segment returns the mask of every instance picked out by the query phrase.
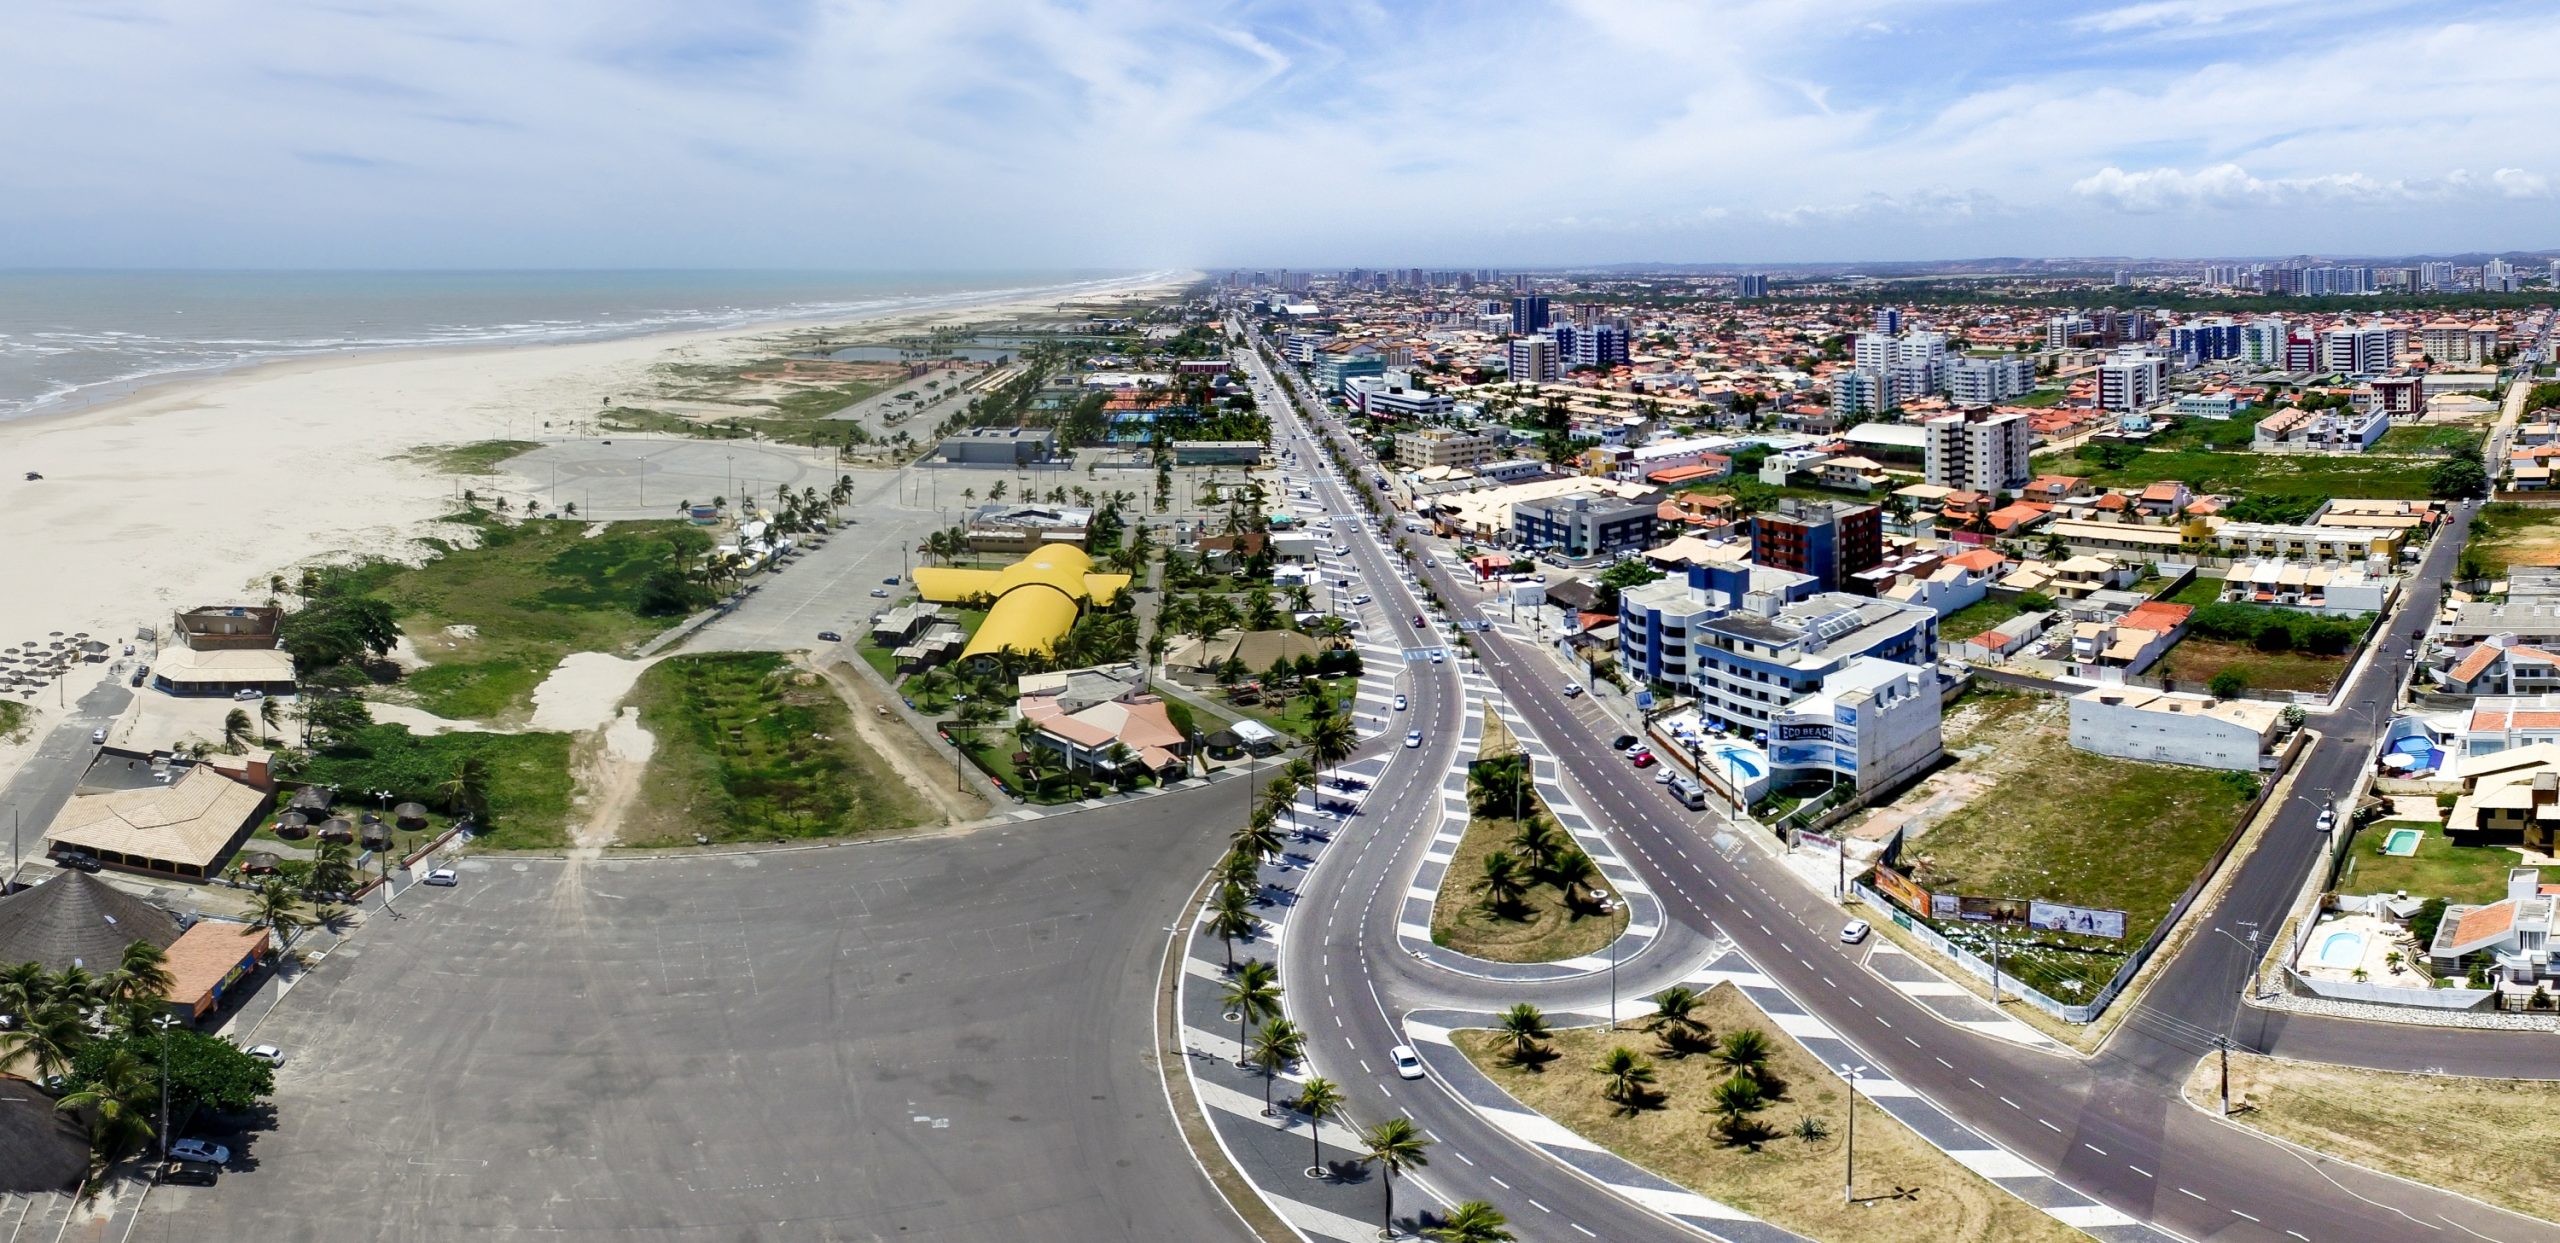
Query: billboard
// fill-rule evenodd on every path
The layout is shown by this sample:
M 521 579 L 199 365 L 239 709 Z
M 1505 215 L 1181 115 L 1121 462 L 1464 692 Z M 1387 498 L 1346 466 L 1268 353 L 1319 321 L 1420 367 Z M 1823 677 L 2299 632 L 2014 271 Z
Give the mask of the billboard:
M 2027 900 L 1973 896 L 1967 895 L 1958 897 L 1958 916 L 1962 921 L 2013 924 L 2027 923 L 2031 905 Z
M 2029 922 L 2039 930 L 2058 931 L 2122 940 L 2126 929 L 2126 912 L 2099 908 L 2084 908 L 2038 900 L 2031 903 Z
M 1884 895 L 1916 912 L 1931 910 L 1931 895 L 1892 868 L 1880 863 L 1874 869 L 1875 888 Z
M 1777 727 L 1777 740 L 1782 741 L 1813 740 L 1825 742 L 1833 741 L 1832 727 L 1826 723 L 1805 723 L 1781 721 Z
M 1838 840 L 1827 835 L 1810 831 L 1799 831 L 1797 835 L 1797 844 L 1801 847 L 1823 852 L 1836 853 L 1842 848 Z

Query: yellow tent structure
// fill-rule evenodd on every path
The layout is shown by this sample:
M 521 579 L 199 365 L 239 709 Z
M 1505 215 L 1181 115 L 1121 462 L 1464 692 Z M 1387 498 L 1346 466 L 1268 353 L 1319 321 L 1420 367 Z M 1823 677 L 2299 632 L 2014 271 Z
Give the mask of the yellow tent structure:
M 963 659 L 1010 650 L 1046 654 L 1069 630 L 1086 605 L 1108 607 L 1130 583 L 1129 575 L 1092 573 L 1092 560 L 1080 547 L 1046 543 L 1004 569 L 917 568 L 912 574 L 922 599 L 937 603 L 957 603 L 988 596 L 994 601 L 989 614 L 962 653 Z

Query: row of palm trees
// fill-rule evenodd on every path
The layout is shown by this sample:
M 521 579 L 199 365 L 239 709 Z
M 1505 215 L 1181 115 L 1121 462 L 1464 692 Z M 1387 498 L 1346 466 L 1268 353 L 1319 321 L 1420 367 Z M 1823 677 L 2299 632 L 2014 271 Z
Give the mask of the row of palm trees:
M 127 944 L 115 969 L 100 977 L 75 964 L 56 973 L 32 961 L 0 971 L 0 1012 L 13 1016 L 14 1024 L 0 1036 L 0 1049 L 48 1084 L 59 1084 L 87 1046 L 105 1034 L 142 1034 L 154 1031 L 153 1021 L 164 1016 L 171 979 L 162 948 L 140 939 Z M 80 1086 L 58 1098 L 57 1109 L 83 1116 L 90 1134 L 93 1162 L 101 1168 L 157 1134 L 151 1106 L 161 1088 L 155 1069 L 121 1047 L 96 1065 Z
M 1695 1014 L 1702 998 L 1695 990 L 1679 985 L 1655 995 L 1655 1009 L 1639 1026 L 1659 1039 L 1661 1055 L 1676 1059 L 1707 1056 L 1729 1073 L 1712 1091 L 1709 1107 L 1729 1143 L 1755 1148 L 1771 1134 L 1755 1115 L 1784 1096 L 1786 1085 L 1770 1065 L 1775 1049 L 1767 1035 L 1757 1028 L 1741 1028 L 1719 1037 Z M 1654 1087 L 1658 1077 L 1654 1063 L 1634 1048 L 1617 1044 L 1589 1069 L 1603 1080 L 1602 1095 L 1628 1116 L 1663 1107 L 1668 1095 Z M 1526 1002 L 1506 1010 L 1497 1027 L 1506 1046 L 1505 1056 L 1513 1065 L 1536 1071 L 1558 1056 L 1547 1043 L 1554 1035 L 1542 1011 Z M 1828 1128 L 1808 1114 L 1793 1130 L 1796 1137 L 1810 1143 L 1823 1138 Z
M 1601 874 L 1594 860 L 1542 813 L 1533 812 L 1519 821 L 1508 849 L 1495 849 L 1481 860 L 1482 874 L 1474 886 L 1484 897 L 1484 909 L 1497 918 L 1522 921 L 1531 913 L 1525 900 L 1530 890 L 1538 883 L 1551 884 L 1562 892 L 1566 905 L 1579 909 L 1591 901 L 1594 883 Z

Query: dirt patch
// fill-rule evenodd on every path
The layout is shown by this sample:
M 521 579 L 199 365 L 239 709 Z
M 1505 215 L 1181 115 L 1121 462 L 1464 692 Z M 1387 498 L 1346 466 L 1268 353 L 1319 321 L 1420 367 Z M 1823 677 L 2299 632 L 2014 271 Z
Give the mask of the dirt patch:
M 573 836 L 573 856 L 592 857 L 614 842 L 619 826 L 639 789 L 656 739 L 641 725 L 637 707 L 623 708 L 609 727 L 579 747 L 578 780 L 580 799 L 586 814 Z
M 2303 1063 L 2235 1052 L 2230 1058 L 2233 1121 L 2355 1163 L 2470 1196 L 2545 1220 L 2560 1220 L 2560 1151 L 2529 1139 L 2548 1132 L 2548 1120 L 2560 1106 L 2560 1082 L 2404 1074 Z M 2185 1087 L 2188 1101 L 2208 1109 L 2219 1109 L 2218 1057 L 2201 1058 Z
M 947 825 L 965 824 L 987 816 L 990 805 L 974 791 L 958 790 L 925 774 L 938 774 L 945 765 L 942 757 L 897 715 L 888 698 L 877 687 L 847 665 L 839 663 L 820 670 L 828 684 L 847 702 L 854 731 L 865 746 L 888 760 L 891 768 L 912 788 L 941 812 Z
M 577 652 L 567 655 L 531 694 L 535 706 L 530 725 L 535 730 L 578 733 L 599 729 L 616 720 L 616 710 L 653 660 L 630 660 L 600 652 Z

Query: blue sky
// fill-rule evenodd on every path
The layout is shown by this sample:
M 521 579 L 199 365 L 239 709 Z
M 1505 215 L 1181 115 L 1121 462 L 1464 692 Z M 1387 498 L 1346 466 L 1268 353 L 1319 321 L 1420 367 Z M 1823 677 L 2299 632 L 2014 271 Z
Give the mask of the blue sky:
M 1941 0 L 1563 0 L 1541 3 L 1020 0 L 394 0 L 373 4 L 16 0 L 0 17 L 0 265 L 1000 267 L 1792 261 L 2024 255 L 2394 254 L 2560 246 L 2560 22 L 2547 4 L 2400 4 L 2366 0 L 2172 0 L 2046 5 Z

